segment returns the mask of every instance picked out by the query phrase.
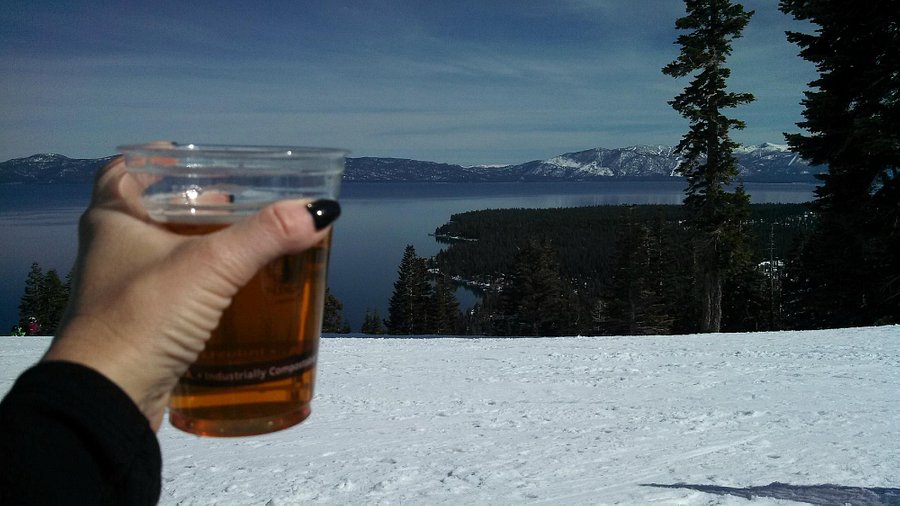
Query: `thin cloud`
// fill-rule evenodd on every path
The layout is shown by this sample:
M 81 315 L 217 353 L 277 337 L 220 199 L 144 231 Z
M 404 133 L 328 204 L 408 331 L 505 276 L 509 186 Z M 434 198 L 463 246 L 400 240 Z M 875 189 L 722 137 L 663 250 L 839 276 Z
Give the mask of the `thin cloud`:
M 323 144 L 350 147 L 357 156 L 373 154 L 465 163 L 516 163 L 578 149 L 677 142 L 687 125 L 666 103 L 687 83 L 661 74 L 660 68 L 676 56 L 674 20 L 684 12 L 678 1 L 566 0 L 561 2 L 461 0 L 452 4 L 402 1 L 270 2 L 253 5 L 238 1 L 99 5 L 89 7 L 34 0 L 0 13 L 6 29 L 0 38 L 1 121 L 0 160 L 54 149 L 78 157 L 106 155 L 114 144 L 156 138 L 176 138 L 226 142 Z M 734 89 L 756 93 L 758 102 L 736 112 L 749 126 L 739 139 L 746 142 L 781 141 L 781 131 L 791 130 L 800 117 L 799 100 L 813 72 L 783 38 L 783 30 L 798 26 L 767 0 L 751 0 L 746 6 L 758 12 L 730 61 Z

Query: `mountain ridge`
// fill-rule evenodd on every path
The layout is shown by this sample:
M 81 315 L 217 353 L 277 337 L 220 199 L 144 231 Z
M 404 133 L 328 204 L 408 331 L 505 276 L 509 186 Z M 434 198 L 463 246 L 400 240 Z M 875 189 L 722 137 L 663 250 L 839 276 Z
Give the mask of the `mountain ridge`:
M 614 179 L 667 179 L 680 177 L 676 172 L 682 161 L 674 147 L 662 145 L 637 145 L 623 148 L 595 148 L 562 154 L 543 160 L 535 160 L 518 164 L 495 166 L 465 166 L 446 163 L 387 157 L 369 157 L 347 158 L 344 182 L 517 182 L 580 181 Z M 0 183 L 90 183 L 97 169 L 109 161 L 112 156 L 95 159 L 76 159 L 53 153 L 47 153 L 0 162 Z M 811 166 L 784 145 L 764 143 L 756 146 L 742 146 L 735 151 L 741 179 L 745 181 L 774 182 L 813 182 L 815 174 L 824 171 L 822 167 Z

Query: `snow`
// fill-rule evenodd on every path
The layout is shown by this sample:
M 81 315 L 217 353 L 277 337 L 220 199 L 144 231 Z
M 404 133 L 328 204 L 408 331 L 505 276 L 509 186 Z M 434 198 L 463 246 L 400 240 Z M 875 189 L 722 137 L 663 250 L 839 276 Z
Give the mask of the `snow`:
M 735 149 L 733 153 L 740 154 L 749 154 L 755 152 L 765 152 L 782 153 L 790 151 L 789 145 L 766 142 L 758 145 L 751 145 L 741 146 Z
M 613 176 L 614 174 L 610 168 L 602 165 L 597 161 L 592 161 L 588 163 L 581 162 L 572 159 L 565 155 L 561 155 L 542 162 L 545 164 L 563 168 L 568 168 L 575 169 L 580 172 L 593 175 L 606 176 Z
M 321 346 L 318 385 L 311 418 L 298 427 L 265 436 L 230 439 L 197 438 L 165 425 L 159 434 L 164 458 L 162 504 L 289 504 L 319 502 L 350 504 L 410 503 L 415 504 L 700 504 L 751 505 L 802 504 L 785 498 L 824 497 L 826 503 L 852 502 L 843 494 L 894 503 L 900 499 L 900 326 L 817 331 L 711 335 L 536 338 L 325 338 Z M 1 338 L 0 343 L 0 393 L 5 393 L 21 371 L 38 358 L 50 341 L 46 338 Z
M 549 165 L 554 165 L 559 167 L 568 168 L 573 168 L 578 169 L 582 168 L 584 164 L 572 159 L 565 155 L 561 155 L 549 159 L 542 162 Z

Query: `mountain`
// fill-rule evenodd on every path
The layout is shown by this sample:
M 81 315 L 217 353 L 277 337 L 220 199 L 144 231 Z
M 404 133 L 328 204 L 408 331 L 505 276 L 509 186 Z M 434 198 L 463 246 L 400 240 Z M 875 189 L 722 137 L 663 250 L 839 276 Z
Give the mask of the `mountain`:
M 349 182 L 399 182 L 403 181 L 432 182 L 482 182 L 494 180 L 489 177 L 489 169 L 478 167 L 466 167 L 457 165 L 406 159 L 364 157 L 360 158 L 348 158 L 346 161 L 344 181 Z
M 633 178 L 667 179 L 677 177 L 676 170 L 683 160 L 671 146 L 636 146 L 612 149 L 598 148 L 559 155 L 552 158 L 505 166 L 467 166 L 406 159 L 365 157 L 347 159 L 344 181 L 351 182 L 507 182 L 576 181 Z M 745 181 L 777 182 L 812 181 L 814 174 L 825 171 L 820 167 L 812 167 L 785 146 L 767 143 L 759 145 L 742 147 L 735 151 L 741 178 Z M 94 171 L 110 159 L 71 159 L 55 153 L 11 160 L 0 164 L 0 182 L 25 182 L 62 183 L 91 182 Z
M 600 148 L 562 155 L 543 161 L 531 162 L 516 167 L 523 172 L 523 177 L 533 178 L 548 177 L 561 177 L 565 179 L 592 179 L 600 177 L 635 178 L 662 178 L 677 177 L 676 170 L 682 162 L 682 157 L 677 154 L 672 146 L 638 146 L 616 149 Z M 746 181 L 808 181 L 820 170 L 807 164 L 797 154 L 789 151 L 787 145 L 766 144 L 742 147 L 734 152 L 738 163 L 740 178 Z
M 347 160 L 345 181 L 411 181 L 466 182 L 602 180 L 608 178 L 641 178 L 664 179 L 679 177 L 676 172 L 682 161 L 672 146 L 636 146 L 612 149 L 598 148 L 560 155 L 544 160 L 538 160 L 516 165 L 496 167 L 476 166 L 472 167 L 390 158 L 352 158 Z M 745 181 L 776 182 L 812 181 L 814 174 L 825 170 L 808 164 L 784 145 L 766 144 L 742 147 L 735 151 L 741 178 Z
M 97 169 L 109 161 L 112 157 L 96 159 L 73 159 L 57 154 L 39 154 L 25 158 L 13 159 L 0 163 L 0 183 L 89 183 L 93 181 L 93 176 Z
M 673 147 L 663 146 L 635 146 L 626 148 L 612 149 L 599 148 L 560 155 L 546 160 L 529 162 L 515 167 L 523 180 L 546 178 L 583 180 L 599 178 L 662 178 L 677 177 L 674 172 L 681 162 L 681 157 L 675 154 Z

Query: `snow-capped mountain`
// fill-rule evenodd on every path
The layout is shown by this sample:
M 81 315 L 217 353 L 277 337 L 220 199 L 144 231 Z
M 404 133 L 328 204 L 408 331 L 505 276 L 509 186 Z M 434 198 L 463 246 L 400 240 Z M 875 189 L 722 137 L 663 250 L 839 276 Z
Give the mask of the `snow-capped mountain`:
M 676 172 L 683 158 L 676 153 L 674 147 L 661 145 L 649 146 L 645 145 L 614 149 L 600 148 L 563 154 L 547 159 L 506 166 L 462 166 L 400 159 L 370 158 L 347 159 L 345 181 L 438 181 L 442 182 L 595 180 L 609 178 L 642 178 L 665 179 L 681 176 Z M 734 152 L 738 162 L 741 180 L 749 181 L 810 181 L 815 173 L 824 172 L 824 167 L 812 167 L 785 146 L 767 143 L 759 145 L 742 147 Z
M 678 177 L 677 170 L 683 160 L 675 151 L 672 146 L 637 146 L 615 149 L 598 148 L 579 152 L 563 154 L 546 160 L 530 162 L 516 167 L 523 179 L 542 178 L 557 178 L 581 180 L 602 177 L 631 178 L 659 178 Z M 816 173 L 820 172 L 819 168 L 811 167 L 796 154 L 788 150 L 787 146 L 766 143 L 756 146 L 744 146 L 733 152 L 737 159 L 741 178 L 745 180 L 770 181 L 787 181 L 808 180 Z
M 601 177 L 652 177 L 663 178 L 675 176 L 674 170 L 680 163 L 681 158 L 674 154 L 674 148 L 667 146 L 632 146 L 632 147 L 613 149 L 598 148 L 560 155 L 546 160 L 529 162 L 516 167 L 523 179 L 539 178 L 590 179 Z
M 508 166 L 469 166 L 396 158 L 347 158 L 344 180 L 348 182 L 487 182 L 594 180 L 610 178 L 641 178 L 664 179 L 679 177 L 677 169 L 683 161 L 671 146 L 655 145 L 609 149 L 596 148 Z M 814 174 L 825 171 L 822 167 L 812 167 L 785 146 L 767 143 L 756 146 L 746 146 L 735 151 L 742 179 L 746 181 L 810 181 Z M 109 158 L 82 160 L 51 154 L 11 160 L 0 164 L 0 182 L 90 182 L 96 169 L 104 164 Z

